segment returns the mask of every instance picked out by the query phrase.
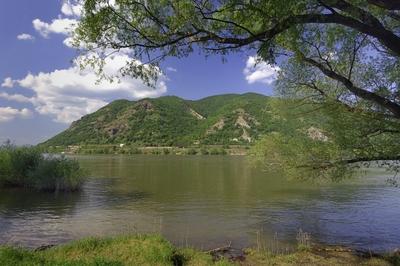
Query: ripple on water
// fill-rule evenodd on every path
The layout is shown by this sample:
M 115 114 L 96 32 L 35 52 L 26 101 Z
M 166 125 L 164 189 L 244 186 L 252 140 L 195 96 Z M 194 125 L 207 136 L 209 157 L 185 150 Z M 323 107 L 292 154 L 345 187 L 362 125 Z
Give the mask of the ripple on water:
M 97 156 L 93 157 L 79 157 L 83 166 L 91 171 L 93 175 L 80 193 L 52 194 L 2 190 L 0 194 L 0 243 L 13 243 L 33 247 L 43 245 L 63 243 L 69 240 L 91 235 L 106 235 L 141 232 L 160 232 L 175 243 L 187 243 L 200 247 L 211 247 L 232 241 L 233 246 L 242 247 L 254 243 L 257 231 L 262 232 L 263 239 L 272 240 L 277 239 L 284 244 L 295 244 L 298 229 L 311 233 L 313 241 L 328 244 L 345 244 L 359 249 L 384 250 L 400 247 L 400 231 L 396 229 L 400 220 L 400 203 L 399 190 L 385 185 L 384 180 L 379 182 L 370 176 L 365 180 L 355 180 L 349 183 L 320 186 L 286 181 L 281 177 L 272 175 L 259 169 L 250 167 L 244 158 L 202 157 L 198 160 L 186 157 L 165 156 L 161 157 L 144 156 L 124 157 Z

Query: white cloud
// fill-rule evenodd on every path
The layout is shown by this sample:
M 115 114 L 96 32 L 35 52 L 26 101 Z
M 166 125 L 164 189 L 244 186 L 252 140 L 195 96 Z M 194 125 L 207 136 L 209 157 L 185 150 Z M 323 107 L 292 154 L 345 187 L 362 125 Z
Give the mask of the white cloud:
M 20 94 L 10 94 L 3 92 L 4 93 L 0 93 L 0 98 L 3 98 L 10 101 L 14 101 L 23 103 L 27 103 L 31 102 L 31 98 L 25 96 Z
M 32 21 L 33 27 L 39 34 L 45 38 L 48 38 L 50 34 L 61 34 L 69 36 L 65 39 L 64 44 L 69 47 L 72 47 L 71 42 L 71 33 L 75 28 L 79 18 L 82 14 L 83 8 L 82 4 L 77 0 L 64 0 L 64 1 L 61 7 L 61 13 L 58 18 L 54 19 L 49 23 L 41 20 L 37 18 Z
M 246 62 L 246 66 L 243 72 L 248 83 L 251 84 L 258 82 L 270 85 L 277 79 L 277 73 L 279 72 L 280 68 L 277 66 L 272 66 L 263 61 L 259 61 L 259 59 L 258 58 L 254 56 L 250 56 Z
M 83 6 L 79 3 L 74 3 L 69 0 L 66 1 L 65 0 L 61 8 L 61 12 L 65 15 L 67 16 L 71 16 L 80 17 L 82 13 L 83 9 Z
M 21 109 L 17 109 L 10 107 L 0 107 L 0 123 L 3 122 L 7 122 L 16 118 L 28 118 L 32 116 L 32 111 L 26 108 Z
M 122 77 L 117 81 L 111 82 L 107 80 L 98 81 L 98 78 L 92 69 L 81 70 L 76 62 L 74 65 L 69 68 L 57 70 L 47 73 L 42 72 L 36 75 L 28 74 L 25 78 L 16 81 L 22 87 L 30 89 L 36 94 L 28 100 L 35 106 L 35 110 L 40 114 L 52 116 L 56 122 L 69 123 L 80 118 L 82 116 L 97 110 L 113 100 L 122 98 L 137 99 L 148 97 L 157 97 L 163 94 L 167 91 L 167 87 L 165 83 L 165 77 L 161 76 L 155 88 L 148 87 L 140 80 L 129 77 Z M 127 54 L 119 54 L 107 58 L 104 67 L 105 74 L 115 74 L 124 66 L 127 61 L 132 60 Z M 4 95 L 4 97 L 12 97 L 17 99 L 17 95 Z
M 107 104 L 113 100 L 122 98 L 133 99 L 138 99 L 148 97 L 157 97 L 165 93 L 167 90 L 166 82 L 167 78 L 160 73 L 159 80 L 154 89 L 146 85 L 141 80 L 126 76 L 120 78 L 118 82 L 112 82 L 105 80 L 99 80 L 93 69 L 89 69 L 81 70 L 79 66 L 79 59 L 77 59 L 71 67 L 63 69 L 59 69 L 49 72 L 41 72 L 37 74 L 28 74 L 24 78 L 17 80 L 5 80 L 5 84 L 12 85 L 15 83 L 24 88 L 31 89 L 34 95 L 30 98 L 20 95 L 0 94 L 0 97 L 10 100 L 25 102 L 30 102 L 39 114 L 51 116 L 56 122 L 69 123 L 78 119 L 82 116 L 95 111 Z M 67 36 L 63 42 L 67 47 L 72 47 L 72 32 L 78 22 L 83 10 L 82 6 L 78 0 L 64 0 L 61 9 L 61 14 L 55 19 L 48 23 L 43 21 L 38 18 L 32 21 L 33 26 L 40 35 L 47 39 L 52 34 L 61 34 Z M 112 76 L 118 73 L 121 68 L 125 66 L 127 62 L 134 60 L 129 55 L 129 50 L 124 50 L 106 59 L 103 71 L 108 75 Z M 110 0 L 110 4 L 115 4 L 115 2 Z
M 7 79 L 6 77 L 1 85 L 2 87 L 11 88 L 14 86 L 14 81 L 11 77 L 7 77 Z
M 74 19 L 64 18 L 56 18 L 58 19 L 53 19 L 51 23 L 44 22 L 39 19 L 34 19 L 32 22 L 34 29 L 39 32 L 39 34 L 46 38 L 52 33 L 60 34 L 69 35 L 74 28 L 78 20 Z
M 17 39 L 20 40 L 33 40 L 35 39 L 34 36 L 31 35 L 26 33 L 22 33 L 22 34 L 17 35 Z

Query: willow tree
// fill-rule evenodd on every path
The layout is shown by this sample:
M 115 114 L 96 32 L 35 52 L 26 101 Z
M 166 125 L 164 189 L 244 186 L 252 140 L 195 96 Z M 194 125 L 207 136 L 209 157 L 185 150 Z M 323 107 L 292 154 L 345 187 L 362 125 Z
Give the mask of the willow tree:
M 278 95 L 285 98 L 285 108 L 281 108 L 277 117 L 286 123 L 286 133 L 270 133 L 258 146 L 256 153 L 266 157 L 269 165 L 285 165 L 293 169 L 304 169 L 306 176 L 341 176 L 350 166 L 358 162 L 384 161 L 394 165 L 400 158 L 400 93 L 399 89 L 400 23 L 400 1 L 393 0 L 195 0 L 83 0 L 84 12 L 75 33 L 74 39 L 76 47 L 86 47 L 81 51 L 90 56 L 86 63 L 99 66 L 100 73 L 103 59 L 114 52 L 124 50 L 131 54 L 135 59 L 128 62 L 120 71 L 122 75 L 131 75 L 152 84 L 157 76 L 159 63 L 167 57 L 185 57 L 197 49 L 208 55 L 226 55 L 230 53 L 256 53 L 259 60 L 278 65 L 281 70 L 276 87 Z M 290 104 L 299 108 L 293 108 L 302 119 L 289 120 L 293 116 L 286 107 Z

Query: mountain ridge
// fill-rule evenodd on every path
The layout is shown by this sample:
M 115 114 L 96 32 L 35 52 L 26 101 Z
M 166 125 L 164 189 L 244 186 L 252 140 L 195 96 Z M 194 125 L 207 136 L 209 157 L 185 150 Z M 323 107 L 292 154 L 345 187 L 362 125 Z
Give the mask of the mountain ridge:
M 47 146 L 59 146 L 89 144 L 113 144 L 126 143 L 144 146 L 185 146 L 196 144 L 216 145 L 221 144 L 249 144 L 268 131 L 270 118 L 266 108 L 270 96 L 254 93 L 246 93 L 242 94 L 225 94 L 209 96 L 198 100 L 186 100 L 177 96 L 169 95 L 156 98 L 146 98 L 135 101 L 123 99 L 116 100 L 94 112 L 84 116 L 78 120 L 73 122 L 68 129 L 41 144 Z

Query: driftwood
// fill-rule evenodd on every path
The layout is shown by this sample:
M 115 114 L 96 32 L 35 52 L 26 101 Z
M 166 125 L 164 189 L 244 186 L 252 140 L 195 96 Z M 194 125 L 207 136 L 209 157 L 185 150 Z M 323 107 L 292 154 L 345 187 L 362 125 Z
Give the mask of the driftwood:
M 42 245 L 44 246 L 40 246 L 34 249 L 34 251 L 42 251 L 55 247 L 55 245 Z
M 231 249 L 231 242 L 228 242 L 230 243 L 226 246 L 219 247 L 214 249 L 212 249 L 208 251 L 205 252 L 207 253 L 211 253 L 222 252 L 229 251 L 227 250 Z
M 333 252 L 331 251 L 336 252 L 354 252 L 354 250 L 346 248 L 338 247 L 328 247 L 324 248 L 313 248 L 313 250 L 318 251 L 322 251 Z
M 316 252 L 345 252 L 352 253 L 357 256 L 359 257 L 366 258 L 382 258 L 386 257 L 381 253 L 377 253 L 370 250 L 353 249 L 344 247 L 333 246 L 329 247 L 330 246 L 326 247 L 313 247 L 313 249 L 312 250 Z M 396 253 L 396 251 L 393 252 Z
M 241 261 L 245 260 L 245 256 L 244 251 L 240 249 L 236 249 L 231 246 L 231 242 L 226 246 L 224 246 L 213 249 L 206 251 L 206 253 L 210 254 L 213 258 L 214 261 L 221 260 L 219 259 L 225 258 L 231 261 Z

